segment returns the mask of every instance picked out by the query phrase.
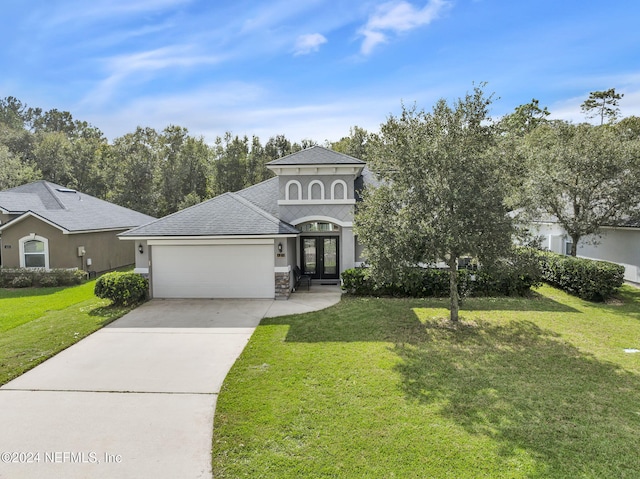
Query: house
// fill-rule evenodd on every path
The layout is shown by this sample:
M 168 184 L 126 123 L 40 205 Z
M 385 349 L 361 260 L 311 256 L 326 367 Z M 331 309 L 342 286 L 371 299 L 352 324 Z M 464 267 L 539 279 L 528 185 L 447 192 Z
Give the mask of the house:
M 136 271 L 149 276 L 151 297 L 159 298 L 287 298 L 294 286 L 293 270 L 297 266 L 315 282 L 338 284 L 341 272 L 356 265 L 360 260 L 361 250 L 353 233 L 353 218 L 358 190 L 366 183 L 368 174 L 363 161 L 319 146 L 315 146 L 271 162 L 266 165 L 277 176 L 235 193 L 227 193 L 121 234 L 121 240 L 134 242 L 140 253 L 136 258 Z
M 588 235 L 579 241 L 577 248 L 577 256 L 597 260 L 607 261 L 619 264 L 625 267 L 624 280 L 640 284 L 640 224 L 630 223 L 625 226 L 603 227 L 599 236 Z M 531 233 L 542 238 L 542 247 L 556 253 L 569 254 L 571 250 L 572 240 L 555 218 L 548 218 L 532 222 L 530 226 Z
M 110 203 L 69 188 L 45 181 L 38 181 L 0 192 L 0 265 L 5 268 L 77 268 L 89 271 L 102 272 L 135 263 L 135 251 L 131 244 L 123 244 L 116 235 L 129 229 L 153 221 L 153 217 Z

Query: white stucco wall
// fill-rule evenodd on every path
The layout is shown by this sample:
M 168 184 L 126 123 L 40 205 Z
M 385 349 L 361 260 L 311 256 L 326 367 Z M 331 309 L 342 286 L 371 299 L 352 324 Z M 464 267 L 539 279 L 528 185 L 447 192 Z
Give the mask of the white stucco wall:
M 640 229 L 634 228 L 603 228 L 601 236 L 584 237 L 579 243 L 577 249 L 577 256 L 591 259 L 608 261 L 619 264 L 625 267 L 625 280 L 640 283 Z M 564 253 L 565 242 L 569 239 L 565 231 L 556 223 L 539 223 L 531 230 L 543 237 L 542 247 L 558 253 Z

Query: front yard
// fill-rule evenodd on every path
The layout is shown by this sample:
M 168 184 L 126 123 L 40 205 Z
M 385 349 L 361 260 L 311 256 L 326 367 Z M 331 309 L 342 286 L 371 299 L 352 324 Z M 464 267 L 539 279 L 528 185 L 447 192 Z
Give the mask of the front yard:
M 96 298 L 94 292 L 95 280 L 78 286 L 70 287 L 12 289 L 0 289 L 0 385 L 4 384 L 119 317 L 130 309 L 107 307 L 109 301 Z
M 357 478 L 379 477 L 470 478 L 640 478 L 640 353 L 626 353 L 624 349 L 640 349 L 640 290 L 625 286 L 616 301 L 605 305 L 579 300 L 545 285 L 532 298 L 466 299 L 461 312 L 462 326 L 452 330 L 445 321 L 447 300 L 410 300 L 346 298 L 337 306 L 315 313 L 263 320 L 226 380 L 217 403 L 213 444 L 213 469 L 215 478 L 259 477 L 263 478 L 324 477 Z

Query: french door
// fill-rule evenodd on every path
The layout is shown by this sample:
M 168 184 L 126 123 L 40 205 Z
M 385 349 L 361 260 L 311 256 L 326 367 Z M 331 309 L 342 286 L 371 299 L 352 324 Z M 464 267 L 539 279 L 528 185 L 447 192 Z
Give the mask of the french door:
M 339 279 L 339 236 L 309 236 L 307 237 L 301 237 L 301 268 L 304 274 L 308 275 L 314 279 Z

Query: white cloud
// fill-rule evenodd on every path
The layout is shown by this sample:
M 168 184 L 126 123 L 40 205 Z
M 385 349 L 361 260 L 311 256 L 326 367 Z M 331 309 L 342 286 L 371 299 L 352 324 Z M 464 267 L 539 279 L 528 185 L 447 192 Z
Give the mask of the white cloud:
M 58 9 L 53 11 L 48 18 L 43 19 L 44 22 L 51 25 L 58 25 L 72 22 L 103 21 L 108 18 L 126 16 L 149 12 L 157 12 L 172 9 L 192 2 L 192 0 L 94 0 L 90 2 L 83 0 L 80 2 L 63 2 Z
M 223 58 L 199 53 L 195 47 L 188 45 L 177 45 L 141 52 L 116 56 L 106 59 L 107 76 L 84 100 L 91 103 L 102 103 L 108 101 L 122 83 L 128 79 L 135 76 L 137 81 L 148 79 L 157 71 L 172 68 L 190 68 L 202 65 L 213 65 L 222 62 Z
M 430 0 L 421 10 L 405 0 L 389 2 L 379 5 L 374 13 L 369 18 L 365 26 L 361 28 L 359 32 L 364 38 L 361 48 L 361 54 L 369 55 L 377 45 L 388 41 L 388 37 L 390 33 L 396 34 L 408 31 L 430 23 L 438 17 L 444 8 L 450 4 L 444 0 Z
M 327 39 L 322 34 L 316 33 L 311 34 L 307 34 L 299 36 L 296 41 L 294 55 L 296 56 L 301 55 L 305 55 L 313 52 L 317 52 L 322 44 L 327 43 Z
M 217 63 L 219 59 L 206 55 L 192 54 L 193 48 L 188 45 L 175 46 L 160 48 L 153 50 L 113 57 L 108 62 L 115 75 L 124 75 L 143 70 L 150 71 L 179 66 L 188 67 L 203 64 L 208 64 Z

